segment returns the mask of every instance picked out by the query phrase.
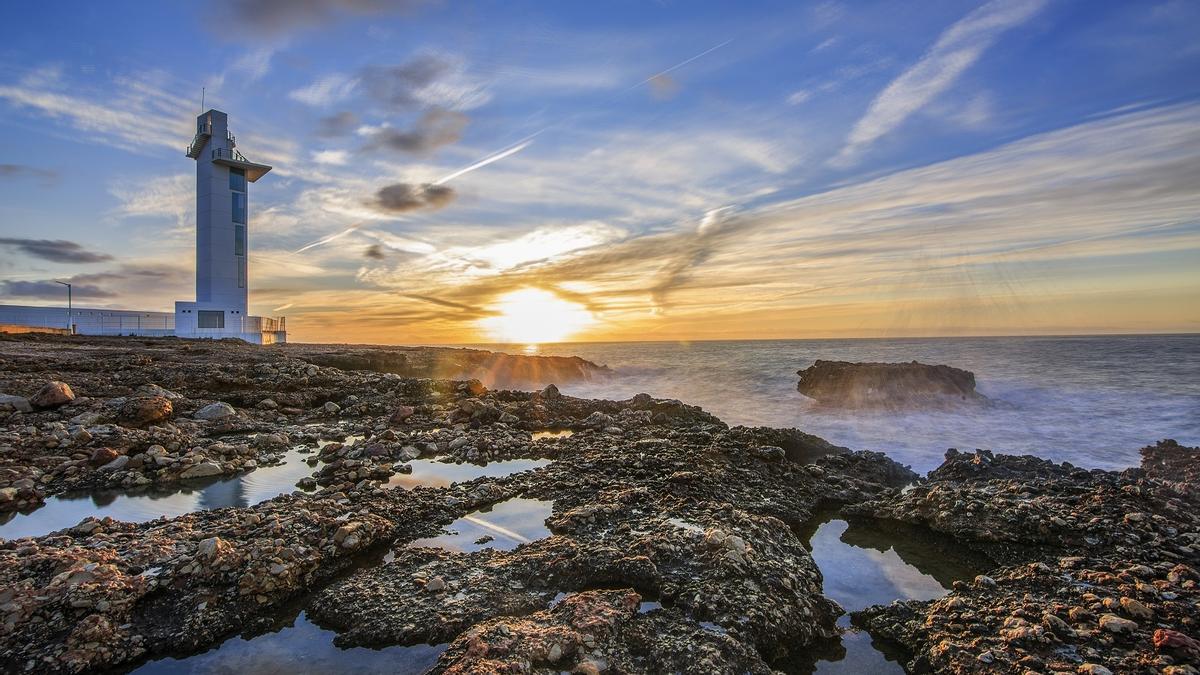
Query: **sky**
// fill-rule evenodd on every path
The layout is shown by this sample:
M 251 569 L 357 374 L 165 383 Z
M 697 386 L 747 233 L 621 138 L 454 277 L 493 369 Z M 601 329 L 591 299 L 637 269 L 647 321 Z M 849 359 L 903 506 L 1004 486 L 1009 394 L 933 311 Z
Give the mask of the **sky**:
M 194 161 L 184 156 L 201 104 L 226 111 L 240 152 L 275 169 L 250 189 L 250 313 L 286 317 L 292 341 L 432 343 L 1200 332 L 1200 3 L 1193 1 L 1028 0 L 891 2 L 469 2 L 405 0 L 228 0 L 152 3 L 117 0 L 104 3 L 28 3 L 0 31 L 0 303 L 62 305 L 64 280 L 72 282 L 77 306 L 162 310 L 194 297 Z

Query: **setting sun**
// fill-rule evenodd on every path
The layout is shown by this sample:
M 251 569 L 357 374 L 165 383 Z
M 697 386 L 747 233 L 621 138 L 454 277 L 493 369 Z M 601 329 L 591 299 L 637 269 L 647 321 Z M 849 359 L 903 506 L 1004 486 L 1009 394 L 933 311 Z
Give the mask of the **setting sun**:
M 494 340 L 509 343 L 539 343 L 563 341 L 596 322 L 594 316 L 582 305 L 562 299 L 554 293 L 542 289 L 528 288 L 501 295 L 491 308 L 495 314 L 479 321 L 480 327 Z

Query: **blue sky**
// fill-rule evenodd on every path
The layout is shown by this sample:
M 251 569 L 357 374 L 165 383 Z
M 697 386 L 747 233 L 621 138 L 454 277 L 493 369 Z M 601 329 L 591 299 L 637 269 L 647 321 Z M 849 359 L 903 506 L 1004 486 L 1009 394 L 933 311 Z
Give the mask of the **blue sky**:
M 242 152 L 276 167 L 251 193 L 251 310 L 287 317 L 295 339 L 447 342 L 504 338 L 486 329 L 509 293 L 535 290 L 550 313 L 577 318 L 576 339 L 659 339 L 1200 330 L 1200 3 L 1013 0 L 1002 2 L 575 3 L 318 0 L 290 3 L 226 0 L 204 4 L 122 2 L 29 5 L 4 26 L 0 62 L 0 301 L 31 305 L 58 301 L 52 279 L 74 277 L 81 304 L 159 309 L 191 297 L 194 163 L 183 155 L 204 86 L 206 105 L 227 111 Z

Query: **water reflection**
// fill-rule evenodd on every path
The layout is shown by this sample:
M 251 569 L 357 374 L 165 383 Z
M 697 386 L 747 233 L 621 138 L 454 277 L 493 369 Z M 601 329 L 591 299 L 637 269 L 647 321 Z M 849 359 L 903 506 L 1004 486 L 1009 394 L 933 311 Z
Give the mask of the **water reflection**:
M 819 524 L 810 539 L 811 553 L 823 576 L 823 592 L 849 612 L 899 599 L 931 600 L 946 595 L 955 580 L 970 579 L 989 566 L 988 560 L 918 529 L 897 524 L 886 529 L 863 523 L 852 523 L 839 519 L 827 519 Z M 778 666 L 789 672 L 830 674 L 903 673 L 900 662 L 904 657 L 891 646 L 875 640 L 866 632 L 851 626 L 848 615 L 840 618 L 838 624 L 844 630 L 839 643 L 820 645 L 805 658 Z
M 454 552 L 471 552 L 486 548 L 502 550 L 511 550 L 522 544 L 550 536 L 550 532 L 543 522 L 551 515 L 553 502 L 523 498 L 513 498 L 468 514 L 452 523 L 443 534 L 436 537 L 414 540 L 409 547 L 438 547 Z
M 230 639 L 209 651 L 181 659 L 165 658 L 150 662 L 132 672 L 137 675 L 175 675 L 181 673 L 254 673 L 259 675 L 332 674 L 352 671 L 356 673 L 393 673 L 404 675 L 423 673 L 431 669 L 447 645 L 419 645 L 407 647 L 394 646 L 380 649 L 358 648 L 341 649 L 333 644 L 334 632 L 322 629 L 310 622 L 302 611 L 291 624 L 278 631 L 246 639 L 239 637 Z
M 549 465 L 551 460 L 517 459 L 491 462 L 483 464 L 457 463 L 444 461 L 440 458 L 436 458 L 412 460 L 409 464 L 412 468 L 412 472 L 407 474 L 396 473 L 388 482 L 388 486 L 409 489 L 419 486 L 438 487 L 446 487 L 453 483 L 470 481 L 480 477 L 500 478 L 524 471 L 536 469 Z
M 182 481 L 166 485 L 127 490 L 109 490 L 80 494 L 64 494 L 47 499 L 45 505 L 27 514 L 10 514 L 0 518 L 0 538 L 13 539 L 30 536 L 39 536 L 58 530 L 75 526 L 86 516 L 108 517 L 127 522 L 143 522 L 162 517 L 174 517 L 197 511 L 228 507 L 247 507 L 294 490 L 298 480 L 311 474 L 314 469 L 303 461 L 310 456 L 293 449 L 286 453 L 283 465 L 261 467 L 233 477 L 215 477 Z

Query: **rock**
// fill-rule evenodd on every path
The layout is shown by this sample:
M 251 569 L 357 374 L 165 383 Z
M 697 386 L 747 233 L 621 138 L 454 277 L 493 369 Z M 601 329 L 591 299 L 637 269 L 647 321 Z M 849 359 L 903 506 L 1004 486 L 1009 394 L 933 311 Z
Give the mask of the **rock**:
M 13 501 L 17 498 L 19 491 L 14 487 L 5 487 L 0 489 L 0 504 L 7 503 Z
M 72 401 L 76 398 L 74 393 L 69 385 L 60 381 L 52 381 L 45 384 L 29 401 L 32 407 L 40 409 L 47 409 L 59 407 Z
M 826 405 L 852 408 L 869 407 L 902 408 L 940 407 L 950 404 L 982 401 L 987 399 L 975 391 L 974 373 L 944 365 L 929 365 L 916 362 L 904 363 L 863 363 L 817 360 L 812 367 L 796 372 L 801 377 L 797 387 L 799 392 Z
M 540 396 L 545 400 L 557 400 L 562 396 L 559 390 L 555 384 L 550 384 L 540 391 Z
M 173 405 L 168 397 L 161 396 L 135 398 L 128 400 L 121 408 L 117 416 L 118 422 L 127 427 L 140 428 L 160 423 L 170 419 L 173 413 Z
M 84 412 L 72 417 L 69 421 L 70 424 L 82 426 L 91 426 L 96 424 L 101 419 L 101 415 L 96 412 Z
M 25 413 L 32 412 L 32 407 L 29 400 L 20 396 L 5 394 L 0 394 L 0 408 L 7 407 L 17 411 Z
M 99 468 L 100 471 L 116 471 L 124 469 L 131 459 L 126 455 L 121 455 L 100 467 Z
M 151 384 L 140 385 L 135 391 L 136 394 L 143 397 L 163 397 L 173 401 L 182 400 L 184 397 L 172 391 L 166 389 L 156 384 Z
M 759 446 L 753 449 L 754 454 L 765 461 L 781 461 L 785 459 L 786 454 L 783 448 L 776 446 Z
M 1155 630 L 1152 640 L 1156 650 L 1163 651 L 1179 650 L 1193 658 L 1200 658 L 1200 642 L 1176 630 L 1160 628 Z
M 446 586 L 445 580 L 440 576 L 435 576 L 428 581 L 425 586 L 425 589 L 431 592 L 439 592 L 445 590 Z
M 1100 616 L 1099 624 L 1102 629 L 1116 634 L 1127 633 L 1131 633 L 1137 629 L 1138 625 L 1136 622 L 1122 618 L 1114 614 L 1104 614 Z
M 211 537 L 201 541 L 197 547 L 197 557 L 204 559 L 211 560 L 216 557 L 229 548 L 229 544 L 218 537 Z
M 216 402 L 203 407 L 193 414 L 193 418 L 198 420 L 213 421 L 224 419 L 236 415 L 235 409 L 227 403 L 221 402 Z
M 211 461 L 206 461 L 192 466 L 185 470 L 180 475 L 180 479 L 187 479 L 200 478 L 218 475 L 223 473 L 221 466 Z
M 389 419 L 389 423 L 395 425 L 402 424 L 415 414 L 415 409 L 413 406 L 405 405 L 400 405 L 395 410 Z
M 332 414 L 336 414 L 341 411 L 341 407 L 335 402 L 329 401 L 324 404 L 322 408 L 325 413 Z
M 89 461 L 93 467 L 99 467 L 107 464 L 111 462 L 119 456 L 116 450 L 108 447 L 101 447 L 94 450 Z
M 1052 632 L 1061 637 L 1073 637 L 1076 633 L 1073 628 L 1062 619 L 1052 613 L 1046 612 L 1043 616 L 1043 625 Z
M 588 416 L 583 422 L 584 426 L 595 429 L 599 429 L 613 425 L 615 420 L 612 416 L 599 411 L 595 411 Z
M 1120 604 L 1125 613 L 1137 619 L 1150 619 L 1154 617 L 1154 612 L 1144 604 L 1137 600 L 1129 597 L 1121 597 Z
M 358 533 L 362 523 L 354 522 L 350 522 L 339 527 L 334 534 L 334 542 L 343 548 L 352 549 L 357 547 L 361 542 L 361 538 Z
M 1102 665 L 1090 663 L 1086 663 L 1081 665 L 1077 668 L 1077 672 L 1088 675 L 1113 675 L 1112 671 Z

